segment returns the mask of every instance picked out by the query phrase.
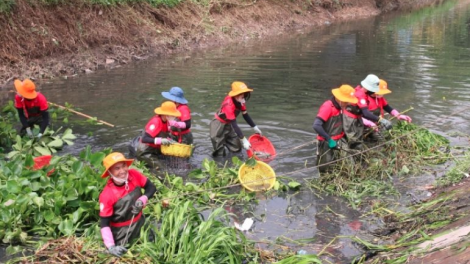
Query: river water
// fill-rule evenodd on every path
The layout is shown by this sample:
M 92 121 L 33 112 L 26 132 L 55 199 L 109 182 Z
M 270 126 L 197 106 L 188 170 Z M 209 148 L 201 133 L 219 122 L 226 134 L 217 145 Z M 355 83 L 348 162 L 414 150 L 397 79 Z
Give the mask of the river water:
M 39 87 L 50 101 L 59 104 L 70 103 L 85 113 L 114 124 L 115 128 L 101 126 L 73 125 L 74 132 L 79 134 L 76 145 L 65 150 L 76 154 L 87 144 L 98 150 L 107 147 L 126 152 L 129 141 L 136 136 L 153 114 L 153 110 L 164 101 L 160 93 L 176 85 L 183 88 L 192 112 L 192 129 L 197 147 L 190 162 L 192 167 L 197 168 L 205 158 L 211 159 L 212 148 L 209 137 L 209 124 L 224 97 L 230 89 L 231 82 L 239 79 L 255 90 L 247 104 L 250 115 L 279 152 L 289 153 L 280 156 L 270 163 L 277 175 L 288 175 L 298 180 L 318 175 L 316 169 L 297 171 L 314 164 L 314 145 L 301 147 L 315 138 L 312 124 L 320 105 L 331 96 L 331 89 L 346 83 L 355 87 L 367 74 L 372 73 L 386 80 L 393 92 L 386 97 L 390 105 L 399 110 L 414 108 L 409 114 L 418 125 L 433 124 L 428 128 L 452 138 L 453 144 L 461 144 L 455 132 L 467 132 L 470 127 L 468 113 L 470 109 L 470 8 L 467 2 L 449 1 L 443 5 L 410 13 L 381 16 L 370 19 L 330 25 L 320 29 L 298 31 L 292 34 L 254 41 L 241 39 L 230 46 L 182 54 L 163 59 L 153 59 L 74 78 L 53 80 Z M 339 198 L 319 196 L 305 189 L 294 195 L 264 199 L 241 217 L 255 216 L 255 227 L 246 235 L 255 240 L 267 239 L 271 240 L 308 239 L 311 244 L 302 248 L 311 253 L 317 253 L 337 235 L 353 235 L 357 233 L 354 223 L 362 225 L 362 230 L 367 229 L 370 224 L 358 218 L 360 214 Z M 345 262 L 362 251 L 346 239 L 341 239 L 330 246 L 331 261 Z M 433 177 L 424 176 L 417 179 L 418 184 L 432 183 Z M 254 132 L 239 118 L 243 132 L 248 136 Z M 417 182 L 410 181 L 408 185 L 413 186 Z

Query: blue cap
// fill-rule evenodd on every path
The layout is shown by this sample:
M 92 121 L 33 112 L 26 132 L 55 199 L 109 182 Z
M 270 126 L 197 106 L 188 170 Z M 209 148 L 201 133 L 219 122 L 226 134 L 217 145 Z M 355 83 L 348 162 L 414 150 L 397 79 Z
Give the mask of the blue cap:
M 187 104 L 188 102 L 184 97 L 184 93 L 182 89 L 179 87 L 172 87 L 169 92 L 162 92 L 162 96 L 169 100 L 182 104 Z

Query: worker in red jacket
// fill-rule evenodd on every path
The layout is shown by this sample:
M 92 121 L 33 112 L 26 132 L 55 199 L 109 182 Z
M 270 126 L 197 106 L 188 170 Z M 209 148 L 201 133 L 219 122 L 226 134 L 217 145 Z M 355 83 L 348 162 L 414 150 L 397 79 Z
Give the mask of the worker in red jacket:
M 137 159 L 145 162 L 151 168 L 161 167 L 159 160 L 163 154 L 161 152 L 161 145 L 170 145 L 177 142 L 171 139 L 169 131 L 169 124 L 177 118 L 181 116 L 181 114 L 177 109 L 175 103 L 168 101 L 166 101 L 159 107 L 154 110 L 155 114 L 147 123 L 142 134 L 135 144 L 135 141 L 132 143 L 136 145 L 135 155 Z
M 343 125 L 343 109 L 347 107 L 350 104 L 357 104 L 358 101 L 354 94 L 355 93 L 354 88 L 348 85 L 342 85 L 340 88 L 332 89 L 333 97 L 326 101 L 321 105 L 313 125 L 314 130 L 317 132 L 317 158 L 316 162 L 320 172 L 326 172 L 333 166 L 332 162 L 338 159 L 340 155 L 339 149 L 348 148 Z
M 22 126 L 19 134 L 23 137 L 26 133 L 31 138 L 33 138 L 33 133 L 34 125 L 39 125 L 39 131 L 36 137 L 40 139 L 49 124 L 49 116 L 47 99 L 45 97 L 42 93 L 36 91 L 36 86 L 31 80 L 25 79 L 24 81 L 16 80 L 13 82 L 17 92 L 15 99 L 14 105 L 17 110 Z
M 141 228 L 144 226 L 145 220 L 142 210 L 146 205 L 148 200 L 152 198 L 156 191 L 156 186 L 146 177 L 137 170 L 129 168 L 134 160 L 126 159 L 122 153 L 114 152 L 105 157 L 103 163 L 105 170 L 101 176 L 102 178 L 110 176 L 104 188 L 99 197 L 101 235 L 104 243 L 109 252 L 114 255 L 119 257 L 127 252 L 125 245 L 134 239 L 139 237 Z
M 167 99 L 175 103 L 177 109 L 182 115 L 174 120 L 170 120 L 169 122 L 171 138 L 177 142 L 189 145 L 193 143 L 193 136 L 190 130 L 191 124 L 191 113 L 190 109 L 188 105 L 188 100 L 184 96 L 183 90 L 179 87 L 173 87 L 167 92 L 162 92 L 162 96 Z
M 368 97 L 368 110 L 378 117 L 384 117 L 384 111 L 388 112 L 391 115 L 402 121 L 410 122 L 413 120 L 409 116 L 405 115 L 399 113 L 399 111 L 390 106 L 386 99 L 383 96 L 392 92 L 388 89 L 388 85 L 385 80 L 379 79 L 379 90 L 373 94 Z M 368 120 L 364 120 L 364 125 L 371 128 L 376 129 L 376 124 Z
M 213 156 L 225 156 L 225 147 L 231 152 L 240 152 L 242 147 L 247 150 L 251 148 L 251 145 L 240 129 L 236 119 L 240 112 L 248 125 L 254 129 L 255 133 L 262 135 L 261 131 L 251 118 L 247 111 L 246 105 L 246 101 L 249 100 L 251 93 L 253 90 L 247 87 L 245 83 L 236 81 L 231 84 L 231 90 L 224 99 L 219 109 L 215 114 L 214 118 L 210 124 L 210 137 L 214 149 Z
M 371 95 L 379 91 L 379 79 L 376 75 L 370 74 L 355 88 L 355 95 L 358 100 L 358 105 L 362 112 L 363 117 L 368 120 L 376 124 L 381 124 L 387 130 L 392 128 L 392 122 L 380 116 L 376 116 L 369 110 L 369 106 L 371 99 Z

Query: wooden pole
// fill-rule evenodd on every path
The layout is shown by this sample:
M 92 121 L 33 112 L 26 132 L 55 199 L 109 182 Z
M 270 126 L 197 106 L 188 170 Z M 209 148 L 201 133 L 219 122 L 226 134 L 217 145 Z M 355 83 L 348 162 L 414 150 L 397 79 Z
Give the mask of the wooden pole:
M 57 104 L 51 102 L 47 102 L 51 105 L 68 111 L 89 119 L 94 119 L 94 117 L 92 117 L 83 113 L 73 110 Z M 95 120 L 98 122 L 106 125 L 111 127 L 115 127 L 114 125 L 104 121 L 100 120 Z
M 371 130 L 368 132 L 364 135 L 363 134 L 363 139 L 365 138 L 375 130 L 374 128 L 368 128 Z M 405 110 L 398 114 L 403 114 L 409 111 L 414 109 L 415 108 L 411 107 Z M 398 118 L 394 116 L 389 119 L 390 121 L 396 118 Z

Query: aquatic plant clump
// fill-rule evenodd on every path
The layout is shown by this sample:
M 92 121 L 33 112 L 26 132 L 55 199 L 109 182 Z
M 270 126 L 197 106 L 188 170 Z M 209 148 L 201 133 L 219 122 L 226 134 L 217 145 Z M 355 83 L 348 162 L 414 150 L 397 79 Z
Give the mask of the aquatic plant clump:
M 419 173 L 424 167 L 445 162 L 450 158 L 449 149 L 449 141 L 444 137 L 433 133 L 428 130 L 413 124 L 402 122 L 398 122 L 391 131 L 381 131 L 385 140 L 368 146 L 365 150 L 350 150 L 341 152 L 341 157 L 330 172 L 321 174 L 318 178 L 311 179 L 310 184 L 314 187 L 332 194 L 343 196 L 349 200 L 355 208 L 363 202 L 364 198 L 379 197 L 387 195 L 398 195 L 398 191 L 394 187 L 390 180 L 394 176 L 406 176 Z

